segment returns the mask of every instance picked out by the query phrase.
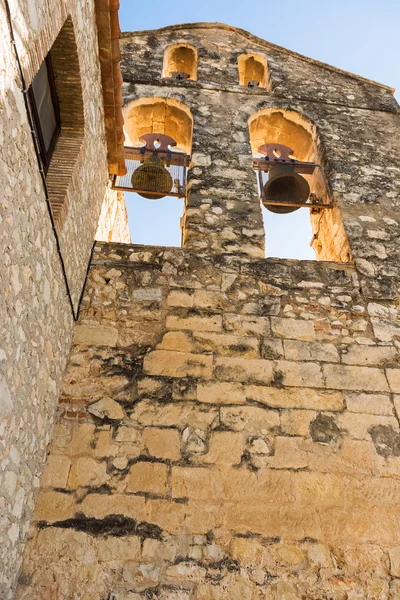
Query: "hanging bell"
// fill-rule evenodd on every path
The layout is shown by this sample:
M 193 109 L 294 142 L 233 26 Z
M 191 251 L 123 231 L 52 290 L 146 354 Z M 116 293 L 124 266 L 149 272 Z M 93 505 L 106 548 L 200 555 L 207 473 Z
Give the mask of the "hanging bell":
M 307 180 L 294 171 L 294 166 L 285 164 L 274 164 L 271 168 L 268 180 L 264 186 L 264 193 L 263 202 L 266 208 L 273 213 L 284 214 L 290 213 L 299 209 L 299 206 L 290 206 L 291 203 L 295 204 L 307 202 L 310 192 L 310 187 Z M 283 203 L 282 205 L 276 204 L 269 204 L 269 202 Z
M 132 188 L 141 196 L 147 199 L 161 199 L 171 191 L 173 185 L 173 181 L 171 176 L 167 169 L 165 168 L 164 163 L 158 156 L 151 156 L 144 159 L 144 163 L 134 171 L 131 180 Z

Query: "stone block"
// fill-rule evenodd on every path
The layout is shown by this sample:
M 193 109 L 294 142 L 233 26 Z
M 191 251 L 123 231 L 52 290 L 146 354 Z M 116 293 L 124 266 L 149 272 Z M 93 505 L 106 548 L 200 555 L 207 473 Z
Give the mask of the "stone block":
M 117 430 L 115 437 L 115 442 L 130 442 L 134 443 L 140 441 L 140 431 L 136 428 L 125 426 L 120 426 Z
M 168 499 L 150 499 L 147 501 L 148 517 L 148 521 L 152 524 L 159 526 L 163 531 L 164 534 L 172 534 L 176 535 L 181 533 L 186 530 L 186 514 L 187 508 L 185 504 L 178 503 Z
M 186 333 L 182 331 L 174 332 L 171 331 L 166 333 L 163 337 L 161 343 L 157 345 L 157 349 L 164 350 L 169 350 L 183 352 L 193 352 L 194 348 L 193 342 L 190 336 Z
M 103 537 L 97 547 L 97 554 L 99 562 L 108 563 L 112 563 L 113 561 L 124 562 L 128 559 L 131 561 L 140 559 L 141 551 L 141 538 L 134 536 L 120 537 L 110 536 L 108 537 Z
M 180 442 L 178 429 L 165 429 L 153 427 L 149 427 L 144 430 L 143 435 L 143 443 L 145 447 L 150 455 L 157 458 L 168 459 L 174 461 L 179 460 L 180 456 Z
M 339 355 L 335 346 L 329 343 L 315 342 L 304 342 L 292 340 L 286 340 L 283 342 L 284 346 L 285 357 L 287 360 L 304 361 L 339 362 Z
M 197 289 L 194 293 L 194 306 L 201 309 L 214 309 L 218 310 L 221 309 L 226 301 L 226 295 L 222 293 L 214 291 L 209 291 L 201 289 Z
M 215 361 L 214 373 L 217 379 L 228 381 L 250 383 L 254 383 L 269 384 L 273 378 L 273 362 L 265 360 L 238 358 L 221 358 L 217 357 Z
M 212 356 L 189 353 L 172 351 L 156 350 L 145 356 L 143 367 L 144 372 L 150 375 L 171 377 L 175 378 L 190 377 L 210 379 L 212 374 Z
M 68 447 L 68 454 L 72 455 L 87 454 L 91 453 L 92 444 L 94 439 L 96 427 L 93 423 L 82 423 L 76 425 L 72 427 L 72 440 Z
M 209 450 L 207 454 L 197 457 L 197 462 L 233 465 L 239 464 L 244 450 L 244 440 L 242 434 L 235 432 L 227 432 L 215 432 L 211 434 L 209 445 Z
M 33 518 L 34 520 L 39 521 L 53 522 L 61 520 L 65 520 L 73 517 L 76 511 L 76 501 L 73 495 L 69 493 L 64 493 L 56 491 L 43 491 L 39 496 L 36 506 Z
M 346 485 L 346 494 L 347 504 L 352 507 L 366 508 L 369 507 L 398 507 L 400 494 L 400 479 L 392 477 L 366 477 L 362 478 L 347 478 Z
M 303 363 L 278 360 L 276 363 L 274 379 L 278 379 L 278 383 L 286 386 L 295 387 L 324 387 L 324 383 L 320 366 L 316 363 L 307 362 Z
M 303 439 L 296 437 L 289 437 L 277 436 L 275 439 L 275 451 L 274 455 L 265 458 L 265 464 L 270 467 L 276 469 L 303 469 L 309 467 L 309 458 L 306 451 L 302 450 L 299 445 Z
M 127 480 L 127 491 L 135 493 L 140 492 L 161 495 L 166 495 L 167 473 L 167 466 L 161 463 L 145 462 L 137 462 L 131 468 Z
M 240 315 L 232 313 L 225 313 L 223 317 L 224 328 L 228 331 L 234 331 L 239 335 L 245 335 L 268 336 L 271 330 L 270 325 L 270 321 L 268 317 L 264 317 Z
M 373 368 L 356 366 L 334 365 L 327 364 L 322 367 L 325 378 L 326 384 L 328 388 L 343 390 L 357 390 L 363 392 L 367 391 L 378 392 L 384 392 L 389 390 L 384 371 L 377 368 Z M 400 375 L 399 382 L 400 384 Z
M 139 288 L 132 291 L 132 299 L 138 302 L 161 302 L 162 298 L 162 289 L 158 288 Z
M 399 355 L 397 349 L 392 346 L 361 346 L 356 344 L 348 346 L 347 351 L 342 353 L 342 362 L 345 364 L 371 366 L 384 366 L 388 364 L 391 364 L 396 361 Z
M 240 537 L 236 537 L 232 540 L 230 549 L 232 558 L 237 560 L 246 567 L 249 566 L 263 566 L 263 556 L 265 553 L 264 547 L 261 542 L 253 538 Z
M 205 500 L 213 498 L 220 498 L 223 493 L 223 487 L 217 473 L 205 467 L 175 467 L 173 466 L 171 470 L 170 484 L 171 488 L 171 493 L 173 498 L 191 498 L 199 500 Z
M 162 331 L 160 322 L 146 321 L 142 320 L 135 322 L 132 321 L 127 324 L 119 331 L 118 336 L 117 347 L 125 348 L 134 345 L 154 345 L 158 340 Z
M 400 547 L 398 546 L 397 546 L 389 550 L 390 568 L 390 574 L 394 577 L 400 578 Z
M 68 456 L 60 455 L 50 455 L 47 458 L 44 471 L 40 481 L 41 487 L 66 488 L 69 473 L 71 465 L 71 461 Z
M 135 405 L 131 413 L 130 417 L 133 422 L 145 427 L 149 426 L 172 427 L 191 425 L 195 427 L 202 427 L 211 425 L 216 420 L 218 413 L 218 409 L 211 406 L 204 411 L 204 407 L 200 407 L 193 404 L 184 402 L 159 404 L 157 405 L 150 401 L 144 401 Z
M 321 516 L 321 525 L 323 532 L 322 537 L 328 544 L 339 545 L 352 545 L 356 539 L 358 544 L 367 543 L 380 545 L 384 546 L 398 544 L 397 525 L 397 519 L 395 514 L 383 508 L 375 508 L 343 510 L 335 507 L 333 508 L 325 508 Z
M 74 338 L 74 344 L 80 344 L 98 346 L 108 346 L 115 347 L 118 339 L 118 330 L 113 327 L 97 324 L 80 324 L 76 326 Z
M 224 382 L 215 383 L 197 384 L 197 398 L 199 402 L 215 404 L 244 404 L 246 401 L 245 387 L 241 384 L 236 384 Z
M 222 317 L 218 315 L 208 316 L 196 316 L 180 317 L 172 315 L 167 317 L 166 324 L 167 329 L 174 330 L 185 330 L 202 332 L 203 331 L 220 331 L 222 327 Z
M 92 493 L 87 495 L 79 505 L 79 509 L 85 516 L 99 519 L 103 519 L 109 515 L 122 515 L 137 520 L 147 520 L 148 514 L 146 507 L 146 500 L 143 496 L 127 495 L 117 493 L 109 494 L 100 494 Z
M 282 410 L 280 415 L 282 432 L 286 435 L 308 437 L 310 424 L 313 419 L 315 419 L 317 412 L 310 410 Z
M 306 341 L 311 341 L 315 340 L 315 329 L 312 321 L 301 320 L 289 318 L 271 317 L 272 334 L 282 338 Z
M 369 414 L 359 414 L 348 412 L 347 411 L 338 416 L 337 423 L 340 428 L 348 432 L 349 435 L 355 439 L 361 439 L 370 440 L 369 429 L 379 425 L 391 427 L 398 432 L 399 426 L 397 419 L 393 416 L 385 416 Z
M 114 442 L 112 435 L 111 428 L 105 430 L 100 430 L 96 435 L 94 439 L 91 444 L 92 450 L 90 454 L 97 459 L 102 458 L 108 458 L 116 455 L 118 451 L 118 446 Z
M 381 394 L 353 393 L 345 393 L 345 399 L 346 407 L 349 412 L 364 414 L 371 414 L 393 416 L 393 406 L 388 395 Z
M 316 390 L 308 388 L 303 388 L 293 389 L 259 386 L 246 386 L 246 396 L 248 400 L 260 402 L 274 408 L 285 408 L 308 409 L 322 411 L 339 411 L 344 409 L 344 402 L 343 393 L 338 391 L 325 390 Z
M 308 537 L 318 539 L 321 537 L 321 523 L 320 516 L 315 508 L 296 507 L 295 505 L 287 506 L 270 506 L 256 502 L 254 503 L 246 503 L 228 504 L 225 506 L 226 516 L 226 527 L 234 532 L 240 533 L 244 531 L 250 531 L 255 534 L 273 538 L 302 539 Z
M 193 336 L 197 351 L 209 351 L 219 355 L 238 356 L 245 358 L 257 358 L 259 355 L 259 343 L 257 339 L 245 336 L 239 336 L 224 334 L 202 333 L 195 332 Z
M 400 393 L 400 368 L 398 369 L 386 369 L 386 373 L 389 384 L 390 390 L 391 391 L 395 393 Z
M 245 431 L 251 434 L 258 433 L 269 430 L 280 425 L 280 417 L 278 411 L 268 410 L 260 407 L 248 406 L 242 406 L 226 407 L 222 406 L 220 410 L 220 417 L 221 425 L 235 431 Z
M 119 421 L 123 419 L 125 415 L 125 413 L 120 404 L 116 402 L 111 398 L 106 397 L 96 402 L 90 404 L 87 408 L 88 412 L 93 415 L 100 419 L 104 419 L 106 418 L 112 421 L 115 420 Z
M 363 440 L 356 440 L 346 436 L 341 441 L 340 451 L 334 446 L 327 446 L 315 443 L 310 440 L 299 442 L 299 451 L 307 453 L 309 467 L 310 471 L 324 472 L 337 474 L 340 473 L 352 475 L 371 475 L 377 473 L 378 461 L 377 455 L 371 442 Z
M 71 467 L 68 479 L 68 487 L 71 489 L 75 489 L 79 487 L 95 486 L 99 486 L 106 482 L 109 478 L 107 471 L 107 466 L 106 462 L 99 462 L 89 457 L 80 457 L 73 462 Z
M 261 354 L 262 358 L 272 360 L 276 359 L 285 358 L 284 352 L 283 341 L 280 339 L 273 339 L 263 338 L 262 343 L 261 350 Z
M 331 474 L 300 472 L 294 474 L 293 485 L 295 501 L 299 506 L 334 507 L 344 507 L 346 487 L 345 485 L 346 481 L 343 477 Z
M 193 306 L 194 298 L 192 294 L 179 290 L 172 290 L 169 294 L 167 298 L 167 302 L 168 306 L 186 307 L 189 308 Z

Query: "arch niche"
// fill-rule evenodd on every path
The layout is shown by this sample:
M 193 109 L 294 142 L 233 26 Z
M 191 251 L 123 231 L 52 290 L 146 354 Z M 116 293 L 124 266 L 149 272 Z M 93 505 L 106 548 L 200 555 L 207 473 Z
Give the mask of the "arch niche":
M 163 77 L 172 77 L 172 72 L 181 72 L 189 74 L 189 79 L 195 81 L 197 80 L 197 67 L 198 61 L 197 54 L 197 49 L 195 46 L 185 43 L 177 43 L 169 46 L 165 49 L 163 67 Z
M 258 81 L 258 87 L 270 90 L 268 67 L 267 59 L 260 54 L 250 53 L 239 55 L 238 59 L 239 79 L 240 85 L 248 87 L 250 81 Z
M 140 136 L 149 133 L 165 134 L 176 140 L 177 144 L 175 149 L 183 151 L 190 155 L 192 145 L 193 119 L 190 109 L 184 104 L 172 98 L 154 97 L 148 97 L 132 101 L 123 108 L 124 122 L 124 128 L 126 139 L 126 145 L 131 146 L 135 146 L 140 145 Z
M 308 117 L 299 112 L 293 110 L 275 107 L 260 109 L 249 118 L 249 128 L 252 153 L 255 158 L 260 156 L 259 147 L 266 143 L 276 143 L 291 147 L 293 151 L 293 157 L 300 161 L 313 162 L 323 165 L 324 161 L 322 146 L 316 126 Z M 351 261 L 351 252 L 339 209 L 336 205 L 333 209 L 323 209 L 318 212 L 310 211 L 310 215 L 313 238 L 312 246 L 315 251 L 317 260 L 347 262 Z M 312 191 L 327 202 L 330 201 L 330 191 L 323 173 L 323 169 L 316 169 L 313 175 L 303 175 L 309 182 Z M 305 207 L 299 210 L 310 210 Z M 284 227 L 284 218 L 281 225 Z

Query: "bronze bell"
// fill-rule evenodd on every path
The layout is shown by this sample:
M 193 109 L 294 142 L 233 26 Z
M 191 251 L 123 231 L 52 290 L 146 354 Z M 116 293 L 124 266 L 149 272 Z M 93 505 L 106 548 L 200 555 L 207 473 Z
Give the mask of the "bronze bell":
M 143 164 L 135 170 L 131 178 L 132 188 L 141 196 L 148 199 L 161 199 L 172 190 L 173 182 L 171 175 L 165 167 L 164 162 L 157 156 L 145 157 Z M 146 191 L 152 192 L 154 193 L 146 193 Z
M 264 203 L 266 208 L 273 213 L 284 214 L 290 213 L 299 209 L 299 206 L 287 206 L 286 203 L 303 203 L 307 201 L 310 193 L 310 187 L 306 179 L 305 179 L 297 173 L 295 173 L 294 166 L 289 164 L 274 164 L 271 168 L 268 180 L 264 186 Z M 267 202 L 271 202 L 284 203 L 281 205 L 275 205 L 267 204 Z

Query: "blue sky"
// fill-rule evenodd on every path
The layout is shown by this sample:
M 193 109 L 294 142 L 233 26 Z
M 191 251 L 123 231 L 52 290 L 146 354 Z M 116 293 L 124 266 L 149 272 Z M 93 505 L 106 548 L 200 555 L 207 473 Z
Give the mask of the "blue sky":
M 121 0 L 120 21 L 122 31 L 153 29 L 177 23 L 205 21 L 218 21 L 240 27 L 266 40 L 335 66 L 391 86 L 398 90 L 396 97 L 400 101 L 400 0 L 334 0 L 330 2 L 313 0 L 276 2 L 268 1 L 253 3 L 222 0 L 180 1 L 169 2 L 156 0 L 147 3 L 134 0 Z M 147 201 L 131 194 L 126 194 L 133 243 L 180 245 L 179 218 L 182 213 L 182 203 L 173 197 L 157 201 Z M 276 216 L 266 212 L 267 255 L 293 258 L 314 258 L 309 246 L 311 232 L 309 225 L 308 209 L 301 209 L 290 215 Z M 281 247 L 283 226 L 286 240 L 291 240 L 290 246 Z

